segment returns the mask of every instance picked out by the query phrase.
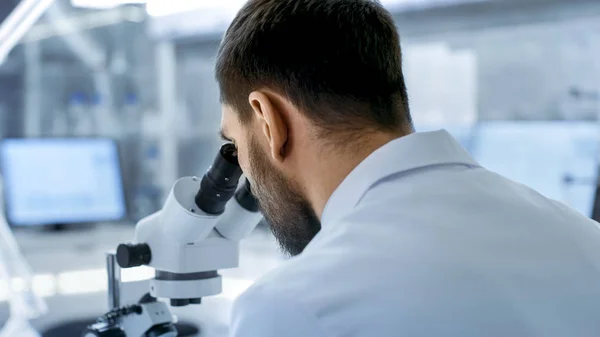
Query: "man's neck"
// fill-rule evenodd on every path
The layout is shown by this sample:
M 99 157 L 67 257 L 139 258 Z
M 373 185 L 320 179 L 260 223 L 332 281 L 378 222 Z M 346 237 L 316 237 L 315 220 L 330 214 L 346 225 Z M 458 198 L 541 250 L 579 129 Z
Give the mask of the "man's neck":
M 308 200 L 309 200 L 318 218 L 320 219 L 327 203 L 333 193 L 349 174 L 372 153 L 392 140 L 399 138 L 409 133 L 398 134 L 382 133 L 378 133 L 367 136 L 356 144 L 349 144 L 347 149 L 340 151 L 335 154 L 327 153 L 323 151 L 315 151 L 316 155 L 313 157 L 311 170 L 306 170 L 304 177 L 304 186 Z

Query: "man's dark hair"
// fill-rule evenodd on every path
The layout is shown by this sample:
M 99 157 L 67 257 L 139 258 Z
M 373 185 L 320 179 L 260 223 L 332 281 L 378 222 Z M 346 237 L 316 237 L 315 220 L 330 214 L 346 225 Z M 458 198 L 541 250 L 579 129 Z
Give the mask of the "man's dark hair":
M 407 126 L 412 127 L 407 95 L 401 64 L 401 52 L 398 33 L 391 14 L 377 1 L 371 0 L 249 0 L 239 12 L 226 32 L 218 53 L 216 69 L 216 76 L 221 92 L 221 101 L 236 110 L 242 123 L 251 121 L 252 111 L 247 98 L 251 92 L 258 89 L 269 89 L 282 95 L 305 113 L 308 118 L 326 132 L 335 131 L 379 130 L 396 132 Z

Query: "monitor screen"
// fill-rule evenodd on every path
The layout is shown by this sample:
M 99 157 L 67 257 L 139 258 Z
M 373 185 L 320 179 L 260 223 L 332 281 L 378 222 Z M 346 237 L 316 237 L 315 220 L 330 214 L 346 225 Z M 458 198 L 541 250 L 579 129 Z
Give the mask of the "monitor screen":
M 3 177 L 6 215 L 8 221 L 15 226 L 33 226 L 38 225 L 83 223 L 120 220 L 126 216 L 126 211 L 118 149 L 114 141 L 107 139 L 92 139 L 66 138 L 64 139 L 10 139 L 2 141 L 0 151 L 0 169 Z
M 474 132 L 472 154 L 481 165 L 510 179 L 529 186 L 547 197 L 563 202 L 586 216 L 591 217 L 593 208 L 598 177 L 599 124 L 591 122 L 574 122 L 554 121 L 542 122 L 504 121 L 480 123 Z

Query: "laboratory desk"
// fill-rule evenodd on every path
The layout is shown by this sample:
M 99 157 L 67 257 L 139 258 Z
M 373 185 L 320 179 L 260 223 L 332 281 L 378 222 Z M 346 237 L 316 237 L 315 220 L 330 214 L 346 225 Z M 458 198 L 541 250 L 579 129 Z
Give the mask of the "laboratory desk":
M 124 224 L 103 224 L 92 228 L 53 232 L 34 230 L 15 230 L 15 235 L 23 253 L 36 275 L 55 275 L 54 279 L 62 281 L 44 297 L 49 309 L 47 314 L 33 321 L 34 327 L 42 332 L 59 324 L 73 320 L 94 319 L 107 311 L 108 302 L 106 290 L 105 253 L 116 248 L 119 243 L 130 241 L 133 236 L 133 226 Z M 230 309 L 233 300 L 259 277 L 281 263 L 284 259 L 272 237 L 264 227 L 258 227 L 250 238 L 243 240 L 241 245 L 240 268 L 220 271 L 223 276 L 223 295 L 205 298 L 202 304 L 173 309 L 173 313 L 183 322 L 192 322 L 200 327 L 202 337 L 216 337 L 227 336 Z M 123 283 L 121 292 L 123 304 L 131 303 L 147 292 L 147 281 Z M 8 306 L 6 302 L 0 302 L 0 325 L 8 316 Z M 77 271 L 89 274 L 84 285 L 78 277 Z M 81 337 L 78 335 L 61 337 Z M 95 275 L 91 281 L 89 275 Z

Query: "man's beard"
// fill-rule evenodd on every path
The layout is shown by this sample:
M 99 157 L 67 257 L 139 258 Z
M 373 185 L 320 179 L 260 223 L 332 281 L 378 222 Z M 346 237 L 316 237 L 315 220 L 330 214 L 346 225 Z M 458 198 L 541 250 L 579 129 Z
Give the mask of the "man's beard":
M 283 250 L 293 256 L 300 254 L 321 229 L 321 223 L 308 201 L 302 194 L 296 183 L 284 177 L 282 173 L 269 164 L 268 156 L 263 152 L 255 139 L 251 138 L 249 146 L 249 162 L 253 177 L 253 193 L 258 201 L 261 211 L 271 230 Z

